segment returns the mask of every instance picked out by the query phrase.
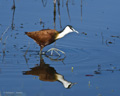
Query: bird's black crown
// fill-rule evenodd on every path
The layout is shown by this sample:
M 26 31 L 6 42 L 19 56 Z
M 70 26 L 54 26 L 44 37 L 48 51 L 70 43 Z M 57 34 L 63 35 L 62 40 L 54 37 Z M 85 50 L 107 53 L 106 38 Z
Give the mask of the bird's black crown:
M 66 25 L 69 26 L 72 31 L 73 29 L 74 28 L 70 25 Z

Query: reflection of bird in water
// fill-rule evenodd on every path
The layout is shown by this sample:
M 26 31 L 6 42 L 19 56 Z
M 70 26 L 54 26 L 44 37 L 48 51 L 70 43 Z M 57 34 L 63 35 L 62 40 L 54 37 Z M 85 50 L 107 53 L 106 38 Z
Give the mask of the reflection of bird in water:
M 57 81 L 61 82 L 64 86 L 66 88 L 71 88 L 73 84 L 74 85 L 76 83 L 72 83 L 64 79 L 64 77 L 62 75 L 58 74 L 54 68 L 49 66 L 49 64 L 45 64 L 44 60 L 43 59 L 42 57 L 40 60 L 40 65 L 29 69 L 32 69 L 29 71 L 23 71 L 23 75 L 34 75 L 39 76 L 39 79 L 43 81 L 51 81 L 49 82 Z
M 72 26 L 68 25 L 69 26 L 66 26 L 63 30 L 59 32 L 54 29 L 46 29 L 38 31 L 30 32 L 25 32 L 25 34 L 26 34 L 33 39 L 34 39 L 37 44 L 39 44 L 40 48 L 40 54 L 42 54 L 42 49 L 46 46 L 50 44 L 63 37 L 69 33 L 74 32 L 78 33 L 79 32 L 75 30 Z M 48 51 L 53 51 L 53 50 L 62 52 L 63 54 L 64 52 L 55 48 L 52 48 Z

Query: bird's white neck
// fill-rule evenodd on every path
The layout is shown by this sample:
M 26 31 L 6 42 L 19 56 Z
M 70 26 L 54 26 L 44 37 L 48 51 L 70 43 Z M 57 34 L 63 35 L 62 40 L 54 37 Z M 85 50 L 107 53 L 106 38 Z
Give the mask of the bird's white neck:
M 73 32 L 68 28 L 65 28 L 61 33 L 60 32 L 56 38 L 57 39 L 63 38 L 63 37 L 69 33 Z
M 63 84 L 65 88 L 69 88 L 69 85 L 71 85 L 71 82 L 66 81 L 63 77 L 62 75 L 58 74 L 57 73 L 57 77 L 58 81 L 59 81 Z

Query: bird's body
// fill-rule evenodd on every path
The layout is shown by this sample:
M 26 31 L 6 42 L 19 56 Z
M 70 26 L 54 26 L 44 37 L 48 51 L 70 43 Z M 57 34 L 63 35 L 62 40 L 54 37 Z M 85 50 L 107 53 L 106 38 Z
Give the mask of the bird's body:
M 58 39 L 62 38 L 63 37 L 67 34 L 74 31 L 78 33 L 77 31 L 72 28 L 72 26 L 67 26 L 63 31 L 59 32 L 57 30 L 53 29 L 46 29 L 38 31 L 29 32 L 25 32 L 25 34 L 32 38 L 32 40 L 33 38 L 35 42 L 39 45 L 41 49 L 40 48 L 40 53 L 41 53 L 43 48 L 48 45 L 54 42 Z
M 47 29 L 38 31 L 30 32 L 25 32 L 27 35 L 33 39 L 34 39 L 34 40 L 41 48 L 41 50 L 46 46 L 56 41 L 55 37 L 56 38 L 58 34 L 58 32 L 56 30 L 52 29 Z

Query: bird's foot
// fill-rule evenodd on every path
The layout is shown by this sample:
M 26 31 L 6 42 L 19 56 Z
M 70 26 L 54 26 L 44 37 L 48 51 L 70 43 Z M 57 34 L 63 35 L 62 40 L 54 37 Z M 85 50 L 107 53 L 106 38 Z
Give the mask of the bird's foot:
M 47 53 L 51 52 L 50 53 L 50 55 L 53 55 L 53 51 L 54 52 L 60 57 L 62 52 L 62 55 L 63 53 L 65 57 L 65 52 L 63 52 L 63 51 L 56 48 L 52 48 L 48 50 Z

